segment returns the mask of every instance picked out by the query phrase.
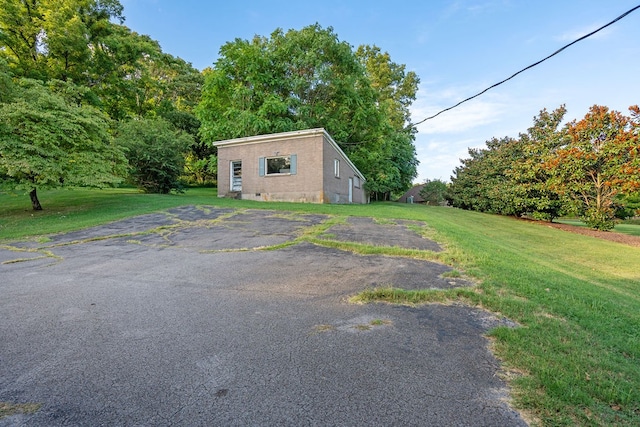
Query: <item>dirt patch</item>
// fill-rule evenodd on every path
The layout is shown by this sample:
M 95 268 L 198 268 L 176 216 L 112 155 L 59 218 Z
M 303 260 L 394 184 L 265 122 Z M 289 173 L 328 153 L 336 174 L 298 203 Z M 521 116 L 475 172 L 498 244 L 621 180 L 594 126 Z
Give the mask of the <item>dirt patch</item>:
M 566 224 L 532 221 L 542 225 L 578 234 L 594 237 L 600 239 L 607 240 L 628 245 L 631 246 L 640 247 L 640 236 L 634 236 L 616 232 L 595 230 L 583 227 Z

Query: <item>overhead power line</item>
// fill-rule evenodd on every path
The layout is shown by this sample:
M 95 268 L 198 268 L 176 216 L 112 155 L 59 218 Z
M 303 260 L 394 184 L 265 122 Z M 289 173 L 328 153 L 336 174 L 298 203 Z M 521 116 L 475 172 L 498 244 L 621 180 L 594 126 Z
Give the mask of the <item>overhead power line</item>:
M 637 5 L 603 26 L 585 35 L 562 47 L 546 57 L 524 68 L 505 79 L 488 87 L 480 92 L 463 100 L 452 106 L 444 109 L 433 115 L 413 124 L 409 124 L 407 128 L 415 127 L 418 125 L 436 117 L 445 112 L 453 109 L 468 101 L 469 101 L 506 82 L 512 79 L 523 72 L 536 66 L 558 54 L 567 48 L 593 35 L 617 22 L 636 10 L 640 9 L 640 5 Z

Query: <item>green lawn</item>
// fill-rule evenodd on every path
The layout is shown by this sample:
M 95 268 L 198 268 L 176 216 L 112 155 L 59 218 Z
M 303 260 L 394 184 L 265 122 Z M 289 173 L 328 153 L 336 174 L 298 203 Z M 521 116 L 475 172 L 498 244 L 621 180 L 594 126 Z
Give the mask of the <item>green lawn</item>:
M 615 232 L 637 236 L 640 236 L 640 224 L 637 223 L 637 220 L 628 220 L 615 225 L 613 232 Z M 573 225 L 577 226 L 586 227 L 585 223 L 578 219 L 567 219 L 563 218 L 563 219 L 556 220 L 556 222 Z
M 617 224 L 614 229 L 615 232 L 619 232 L 622 233 L 636 236 L 640 236 L 640 225 L 636 224 L 632 224 L 622 223 L 621 224 Z
M 215 198 L 215 189 L 193 189 L 181 195 L 144 195 L 131 190 L 73 190 L 42 192 L 43 212 L 31 212 L 28 196 L 19 197 L 0 194 L 0 239 L 11 239 L 74 229 L 133 215 L 186 204 L 278 209 L 345 216 L 350 215 L 421 220 L 429 223 L 431 235 L 447 247 L 447 252 L 438 258 L 478 281 L 477 287 L 462 290 L 394 293 L 395 301 L 458 300 L 490 310 L 519 323 L 519 328 L 498 328 L 491 332 L 492 349 L 503 362 L 512 390 L 513 404 L 542 425 L 640 425 L 640 267 L 640 249 L 509 218 L 447 208 L 404 204 L 380 203 L 369 205 L 323 205 L 251 202 Z M 388 299 L 389 290 L 382 290 L 372 298 Z
M 517 406 L 531 410 L 545 425 L 640 425 L 640 267 L 640 249 L 498 216 L 444 209 L 429 209 L 426 214 L 427 221 L 457 247 L 473 258 L 467 268 L 470 273 L 482 281 L 479 294 L 469 293 L 468 299 L 519 322 L 523 327 L 515 329 L 500 328 L 492 333 L 497 353 L 514 372 L 512 384 L 516 389 Z

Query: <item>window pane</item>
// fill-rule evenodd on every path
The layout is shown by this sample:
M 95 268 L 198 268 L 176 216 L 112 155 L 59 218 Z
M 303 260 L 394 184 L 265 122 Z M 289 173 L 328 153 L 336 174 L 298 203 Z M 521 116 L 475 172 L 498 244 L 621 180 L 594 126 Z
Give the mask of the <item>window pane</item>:
M 266 159 L 266 164 L 267 174 L 281 174 L 290 173 L 291 166 L 290 157 L 286 156 L 287 157 L 275 157 Z

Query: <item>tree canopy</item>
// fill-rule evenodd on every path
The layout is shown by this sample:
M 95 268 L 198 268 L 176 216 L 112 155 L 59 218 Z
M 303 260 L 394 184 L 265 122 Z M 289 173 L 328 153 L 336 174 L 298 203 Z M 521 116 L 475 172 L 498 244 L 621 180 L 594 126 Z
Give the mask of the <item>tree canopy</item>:
M 404 67 L 390 61 L 388 54 L 382 54 L 377 47 L 362 47 L 358 55 L 348 43 L 341 41 L 332 29 L 315 24 L 299 30 L 275 30 L 269 38 L 257 36 L 250 40 L 237 39 L 220 47 L 220 57 L 213 68 L 206 70 L 202 98 L 197 110 L 198 117 L 202 123 L 201 134 L 206 142 L 237 137 L 321 127 L 326 129 L 365 175 L 371 192 L 382 194 L 404 191 L 416 175 L 417 162 L 413 145 L 413 133 L 404 127 L 409 118 L 408 107 L 415 97 L 418 81 L 416 73 L 404 73 Z
M 41 80 L 55 79 L 66 80 L 70 79 L 79 83 L 87 78 L 86 70 L 94 68 L 98 56 L 96 52 L 97 41 L 109 33 L 110 19 L 123 21 L 123 8 L 118 0 L 46 0 L 32 1 L 0 0 L 0 45 L 5 48 L 0 50 L 0 56 L 6 58 L 16 75 Z
M 365 140 L 367 133 L 377 126 L 379 115 L 374 106 L 375 94 L 365 75 L 364 70 L 348 44 L 340 41 L 331 28 L 323 29 L 318 24 L 298 31 L 290 29 L 286 34 L 281 30 L 274 31 L 269 39 L 257 36 L 250 41 L 238 39 L 221 46 L 220 57 L 213 69 L 207 70 L 202 100 L 198 112 L 203 125 L 202 133 L 208 140 L 223 139 L 275 132 L 325 127 L 337 141 L 358 142 Z
M 193 135 L 190 154 L 194 162 L 210 166 L 212 150 L 204 149 L 197 139 L 199 124 L 193 110 L 199 101 L 203 75 L 188 63 L 163 52 L 158 43 L 147 36 L 137 34 L 124 26 L 123 8 L 119 0 L 44 0 L 34 1 L 0 0 L 0 101 L 4 120 L 0 144 L 0 159 L 5 186 L 20 189 L 32 185 L 44 188 L 56 185 L 103 185 L 121 182 L 127 169 L 121 167 L 124 159 L 120 149 L 113 145 L 112 129 L 120 122 L 148 117 L 164 116 L 177 129 L 181 129 Z M 89 172 L 87 159 L 92 159 L 93 163 Z M 23 116 L 24 123 L 21 127 L 17 121 Z
M 0 58 L 4 58 L 15 76 L 30 78 L 46 81 L 54 79 L 66 81 L 88 88 L 86 96 L 113 119 L 120 120 L 132 117 L 140 117 L 154 110 L 168 107 L 191 111 L 199 99 L 202 80 L 201 73 L 183 60 L 162 52 L 158 43 L 147 36 L 137 34 L 121 24 L 124 20 L 123 8 L 118 0 L 50 0 L 32 1 L 0 0 Z
M 35 80 L 19 79 L 18 85 L 11 87 L 10 95 L 6 101 L 0 104 L 0 176 L 4 187 L 30 190 L 34 209 L 41 209 L 36 193 L 36 188 L 48 188 L 62 186 L 91 186 L 98 187 L 120 183 L 124 172 L 125 159 L 118 147 L 114 145 L 109 129 L 107 116 L 91 106 L 79 105 L 63 95 Z M 59 84 L 60 88 L 75 89 L 64 84 Z

